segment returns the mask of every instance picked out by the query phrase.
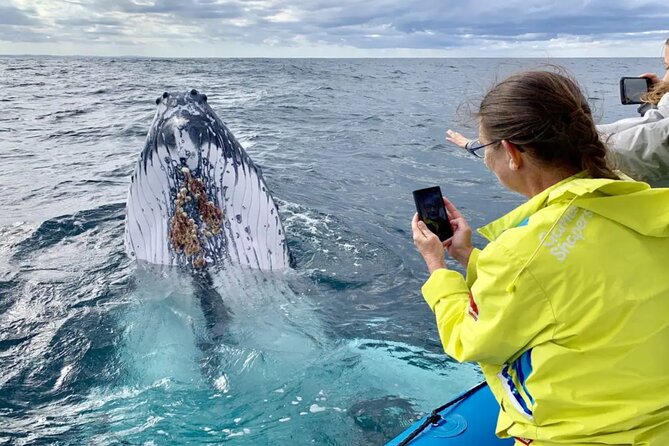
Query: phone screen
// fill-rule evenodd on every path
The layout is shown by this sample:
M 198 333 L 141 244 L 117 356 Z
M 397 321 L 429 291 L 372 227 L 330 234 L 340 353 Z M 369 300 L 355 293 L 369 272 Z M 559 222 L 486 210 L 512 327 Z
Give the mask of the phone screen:
M 620 81 L 620 88 L 621 104 L 642 104 L 641 97 L 644 93 L 649 91 L 651 84 L 650 80 L 646 78 L 630 77 L 623 77 Z
M 414 200 L 419 217 L 427 226 L 431 231 L 437 235 L 442 242 L 454 235 L 444 206 L 441 192 L 439 186 L 429 188 L 413 191 Z

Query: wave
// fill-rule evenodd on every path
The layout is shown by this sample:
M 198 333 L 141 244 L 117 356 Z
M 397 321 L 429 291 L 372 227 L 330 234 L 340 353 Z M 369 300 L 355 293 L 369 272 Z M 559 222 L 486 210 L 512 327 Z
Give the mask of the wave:
M 18 259 L 22 258 L 33 252 L 53 246 L 57 244 L 66 238 L 76 236 L 99 226 L 101 223 L 113 221 L 121 221 L 124 217 L 125 203 L 114 203 L 95 208 L 81 211 L 71 215 L 65 215 L 53 218 L 45 221 L 27 238 L 16 245 L 14 257 Z

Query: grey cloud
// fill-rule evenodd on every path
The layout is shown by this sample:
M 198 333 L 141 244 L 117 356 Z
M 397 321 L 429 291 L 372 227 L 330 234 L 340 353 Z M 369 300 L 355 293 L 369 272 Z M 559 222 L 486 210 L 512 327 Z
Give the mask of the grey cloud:
M 611 33 L 632 32 L 667 29 L 669 21 L 669 4 L 658 4 L 633 7 L 629 2 L 592 2 L 580 7 L 571 7 L 570 3 L 581 2 L 563 2 L 558 6 L 552 3 L 530 10 L 525 2 L 486 2 L 485 9 L 475 3 L 468 6 L 466 11 L 461 2 L 421 1 L 404 3 L 406 12 L 379 10 L 367 16 L 366 24 L 390 23 L 393 31 L 405 37 L 406 47 L 413 47 L 418 42 L 428 48 L 440 47 L 452 44 L 453 36 L 471 35 L 475 36 L 494 35 L 501 40 L 516 40 L 519 35 L 533 35 L 537 40 L 563 35 L 590 36 L 605 35 Z M 341 25 L 345 17 L 339 16 L 337 21 L 320 20 L 326 24 Z M 388 41 L 388 46 L 397 46 L 394 34 Z M 350 26 L 358 24 L 361 14 L 350 22 Z M 383 37 L 375 41 L 383 42 Z
M 61 19 L 56 21 L 57 25 L 72 27 L 102 26 L 111 27 L 121 27 L 125 25 L 124 21 L 118 19 L 101 17 L 99 18 L 75 18 Z
M 254 31 L 255 40 L 260 41 L 271 37 L 288 46 L 295 35 L 306 36 L 310 41 L 349 45 L 361 48 L 452 48 L 471 43 L 471 37 L 501 41 L 541 41 L 564 35 L 571 35 L 594 39 L 614 33 L 628 33 L 666 29 L 669 22 L 669 4 L 635 5 L 626 0 L 594 1 L 567 0 L 558 4 L 546 1 L 529 4 L 524 0 L 474 2 L 466 5 L 456 0 L 411 0 L 402 2 L 382 0 L 360 2 L 352 0 L 330 1 L 293 1 L 280 3 L 284 9 L 295 13 L 302 19 L 298 22 L 277 23 L 270 18 L 276 13 L 276 8 L 257 15 L 255 19 L 259 25 Z M 228 29 L 228 37 L 235 37 L 235 29 Z
M 38 22 L 31 16 L 33 12 L 27 13 L 17 8 L 10 6 L 0 6 L 0 25 L 28 26 L 37 24 Z
M 632 32 L 667 29 L 669 14 L 669 4 L 634 6 L 628 1 L 613 0 L 608 2 L 596 1 L 585 3 L 578 1 L 564 1 L 558 4 L 546 2 L 542 7 L 529 8 L 526 2 L 488 2 L 485 9 L 473 9 L 466 13 L 456 6 L 452 7 L 442 3 L 436 5 L 431 15 L 421 10 L 404 17 L 399 17 L 394 22 L 396 29 L 407 34 L 421 30 L 429 30 L 437 34 L 461 34 L 484 35 L 489 34 L 515 40 L 518 35 L 529 34 L 549 36 L 553 37 L 562 34 L 581 36 L 593 36 L 615 32 Z
M 132 14 L 163 15 L 168 15 L 176 18 L 199 19 L 218 19 L 240 17 L 245 13 L 240 3 L 234 2 L 227 2 L 196 0 L 156 0 L 152 3 L 148 4 L 142 3 L 137 3 L 131 0 L 104 0 L 98 2 L 94 9 L 101 11 L 114 11 Z
M 149 20 L 159 24 L 164 31 L 151 38 L 209 42 L 237 42 L 261 44 L 268 41 L 281 46 L 296 46 L 303 43 L 345 45 L 360 48 L 379 48 L 444 49 L 492 42 L 543 41 L 562 36 L 575 36 L 584 40 L 594 40 L 644 31 L 655 31 L 669 28 L 669 3 L 625 0 L 563 0 L 559 3 L 547 0 L 529 2 L 525 0 L 474 0 L 466 4 L 460 0 L 172 0 L 90 0 L 78 3 L 84 10 L 75 17 L 60 18 L 51 33 L 54 38 L 77 40 L 77 32 L 84 41 L 84 34 L 117 35 L 125 44 L 141 40 L 143 34 L 136 29 L 138 21 Z M 16 8 L 0 8 L 0 22 L 12 20 L 14 25 L 31 23 L 32 18 Z M 178 33 L 172 33 L 171 25 L 178 25 Z M 278 20 L 293 15 L 297 20 Z M 628 35 L 627 40 L 641 37 Z
M 16 26 L 0 25 L 0 41 L 22 42 L 29 43 L 38 43 L 51 42 L 50 37 L 42 33 L 27 30 L 22 26 Z

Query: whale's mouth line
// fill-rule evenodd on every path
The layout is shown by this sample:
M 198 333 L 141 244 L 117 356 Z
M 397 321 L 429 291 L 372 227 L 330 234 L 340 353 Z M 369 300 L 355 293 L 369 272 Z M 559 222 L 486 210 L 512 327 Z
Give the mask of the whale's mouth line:
M 225 215 L 208 196 L 204 183 L 201 179 L 193 175 L 188 167 L 182 167 L 177 174 L 180 178 L 182 186 L 176 194 L 174 201 L 174 213 L 170 219 L 169 232 L 169 237 L 175 252 L 184 254 L 190 261 L 194 268 L 204 268 L 207 264 L 207 260 L 203 255 L 203 245 L 208 239 L 217 235 L 221 232 L 221 225 Z

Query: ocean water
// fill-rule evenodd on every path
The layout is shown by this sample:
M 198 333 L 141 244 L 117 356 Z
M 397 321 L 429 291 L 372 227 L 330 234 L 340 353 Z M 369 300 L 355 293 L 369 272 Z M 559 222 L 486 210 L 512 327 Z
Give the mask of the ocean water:
M 662 69 L 659 59 L 525 59 L 271 60 L 0 57 L 0 143 L 2 210 L 0 214 L 0 444 L 35 445 L 123 444 L 356 445 L 382 444 L 406 428 L 411 421 L 477 382 L 481 376 L 474 365 L 455 363 L 443 355 L 431 312 L 419 294 L 427 273 L 411 242 L 409 222 L 413 212 L 411 190 L 436 184 L 463 211 L 473 226 L 480 226 L 522 202 L 522 198 L 501 188 L 483 164 L 444 142 L 444 131 L 452 127 L 474 137 L 474 123 L 466 111 L 494 80 L 519 70 L 556 62 L 568 68 L 582 83 L 601 123 L 635 115 L 635 107 L 618 105 L 618 77 Z M 257 163 L 279 204 L 296 267 L 285 274 L 231 276 L 225 273 L 204 284 L 184 272 L 137 267 L 123 252 L 123 215 L 128 182 L 154 112 L 154 99 L 164 91 L 184 91 L 194 88 L 208 95 L 210 104 Z

